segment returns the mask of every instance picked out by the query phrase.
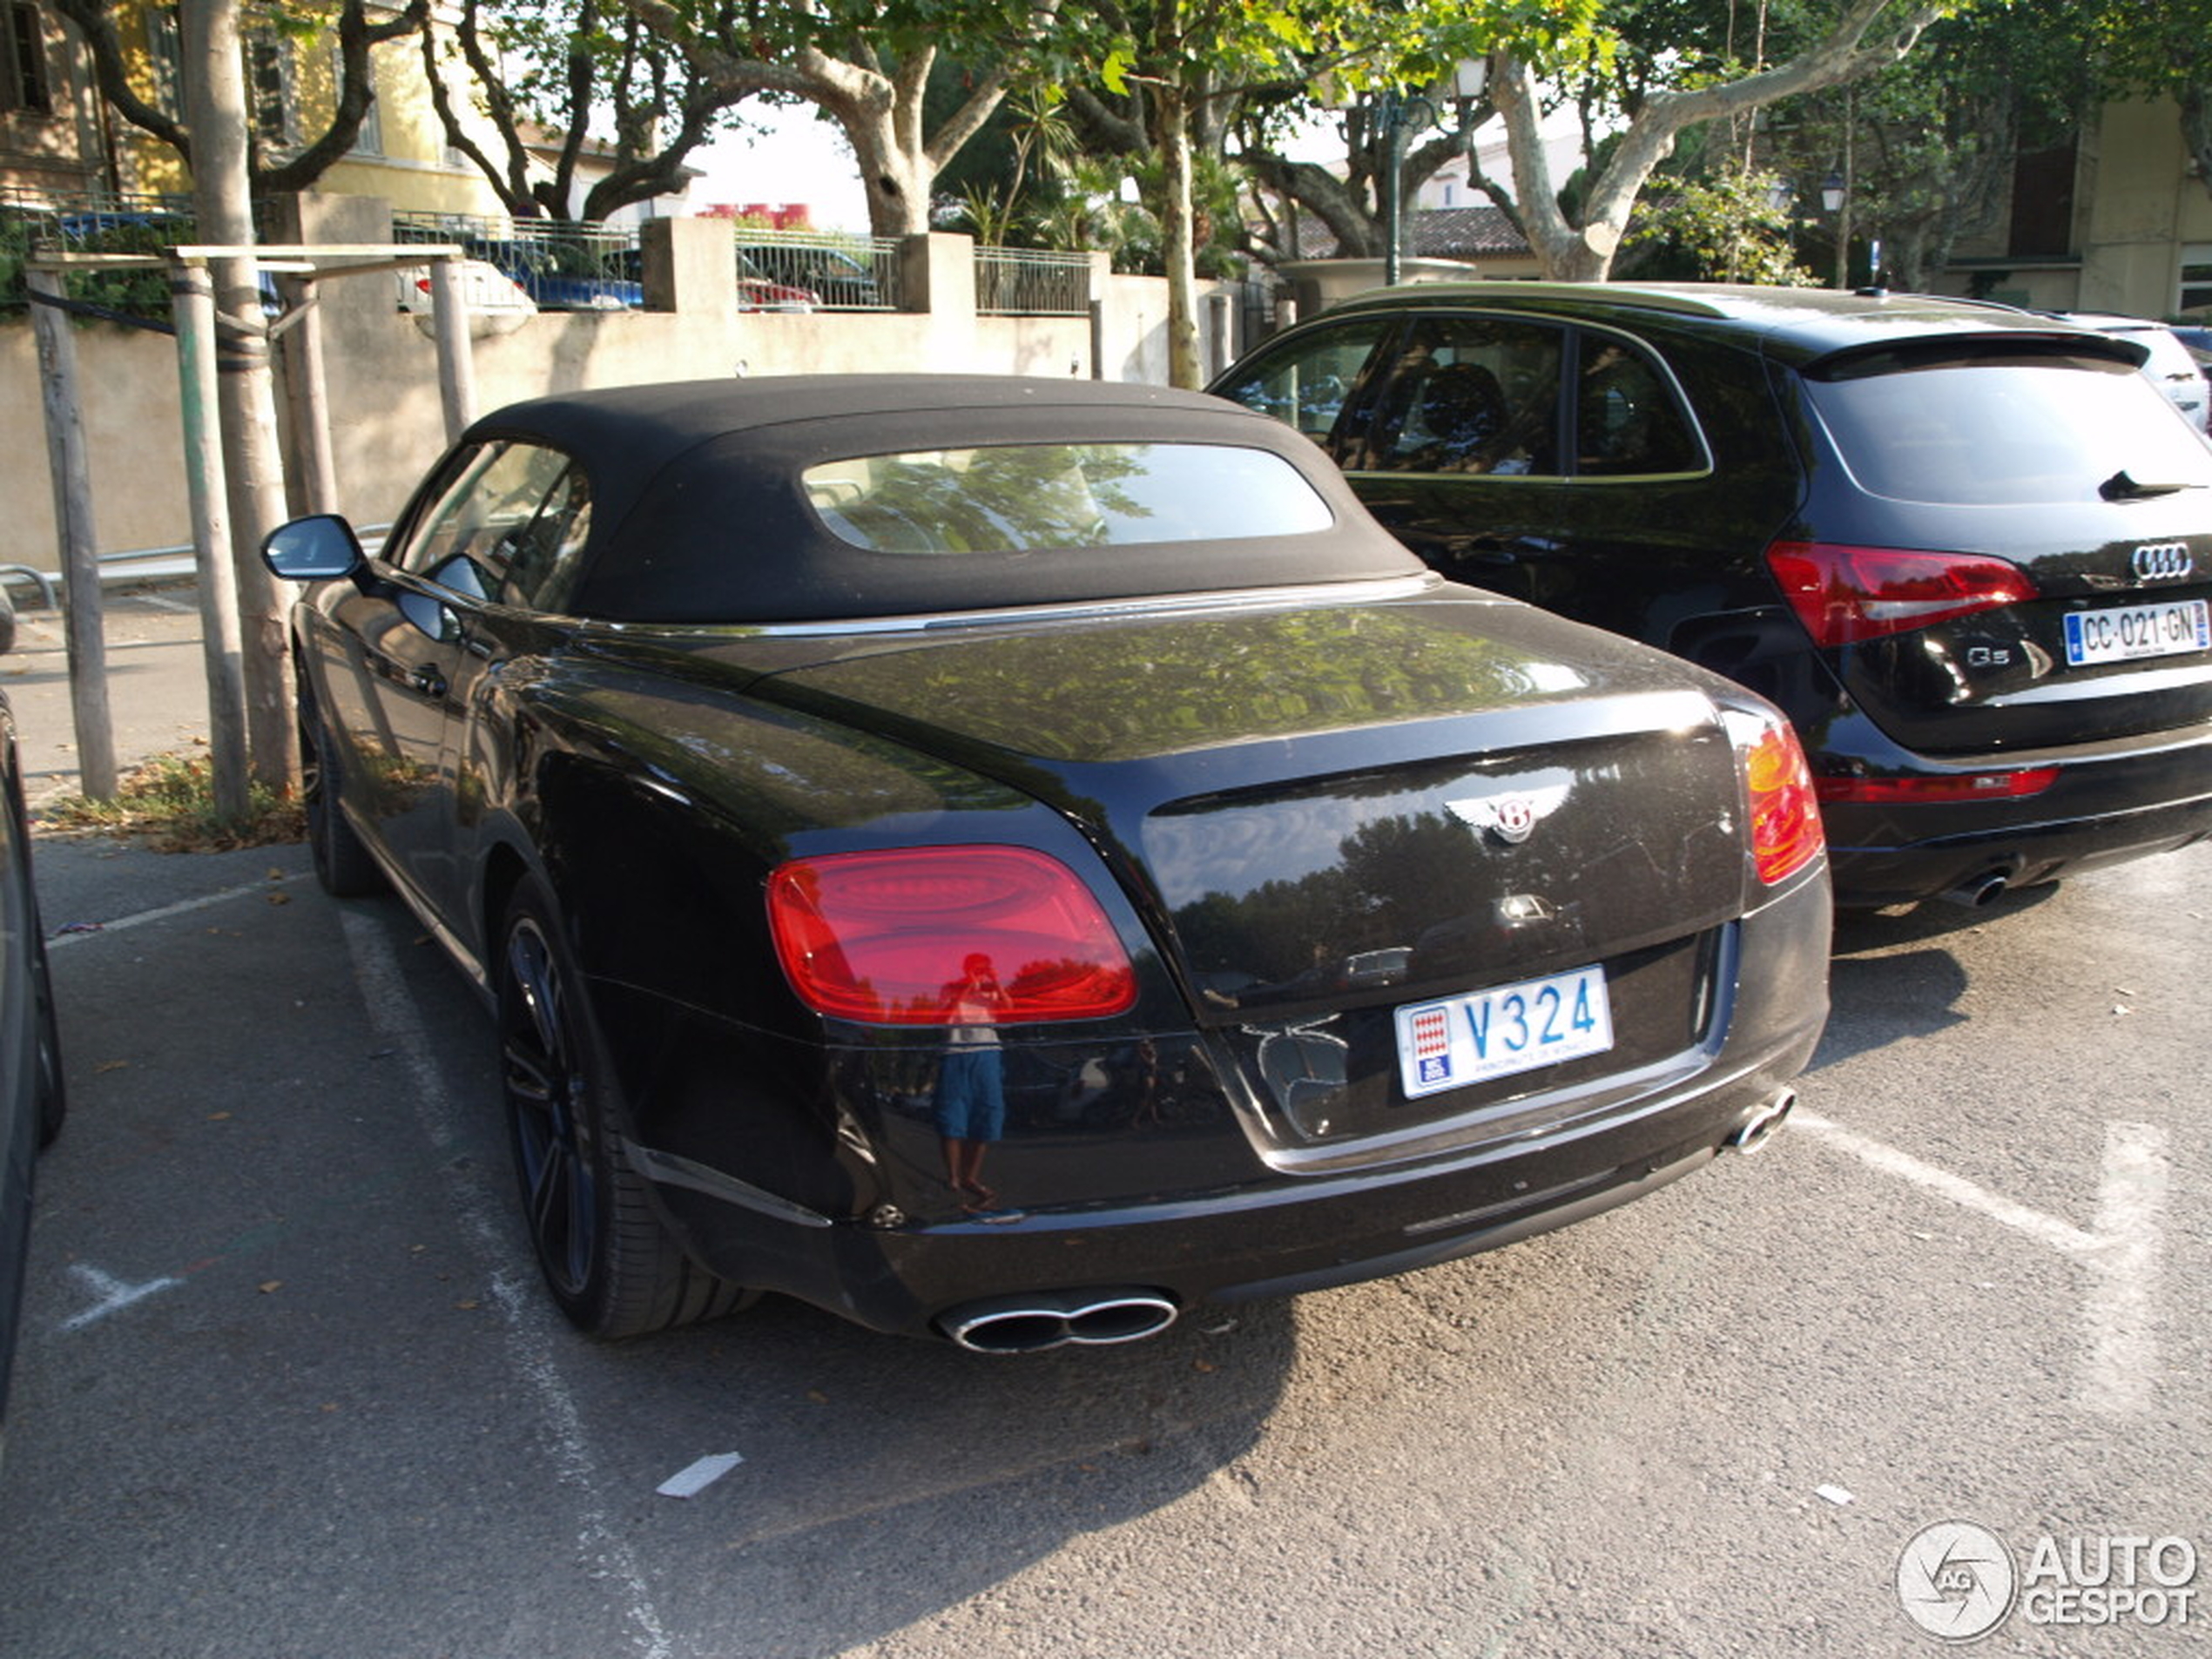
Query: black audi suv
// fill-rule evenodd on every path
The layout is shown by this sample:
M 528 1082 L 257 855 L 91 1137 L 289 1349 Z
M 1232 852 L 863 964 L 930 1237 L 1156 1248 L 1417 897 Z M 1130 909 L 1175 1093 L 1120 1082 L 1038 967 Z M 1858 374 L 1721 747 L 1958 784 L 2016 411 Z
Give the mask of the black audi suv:
M 1941 895 L 1985 904 L 2005 889 L 2178 846 L 2212 833 L 2212 448 L 2137 371 L 2142 348 L 2125 340 L 2005 307 L 1910 295 L 1729 287 L 1490 283 L 1406 287 L 1359 297 L 1271 340 L 1222 375 L 1211 390 L 1293 425 L 1326 449 L 1373 514 L 1438 570 L 1663 647 L 1756 689 L 1790 713 L 1811 757 L 1841 904 L 1865 908 Z

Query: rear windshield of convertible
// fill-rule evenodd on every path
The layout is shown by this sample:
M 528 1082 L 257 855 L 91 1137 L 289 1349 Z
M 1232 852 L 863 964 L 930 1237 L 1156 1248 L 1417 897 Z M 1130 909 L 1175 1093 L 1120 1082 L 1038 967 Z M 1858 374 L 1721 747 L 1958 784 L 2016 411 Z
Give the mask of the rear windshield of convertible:
M 936 556 L 1190 543 L 1310 533 L 1332 525 L 1331 509 L 1293 466 L 1276 454 L 1228 446 L 1156 442 L 1053 442 L 912 451 L 839 459 L 808 467 L 801 475 L 807 500 L 827 529 L 848 544 L 880 554 Z

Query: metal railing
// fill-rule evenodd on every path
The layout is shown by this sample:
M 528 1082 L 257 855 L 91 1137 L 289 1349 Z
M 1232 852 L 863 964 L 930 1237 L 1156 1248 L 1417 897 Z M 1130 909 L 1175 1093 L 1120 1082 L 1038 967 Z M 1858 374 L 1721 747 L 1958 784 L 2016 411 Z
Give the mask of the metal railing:
M 899 240 L 840 233 L 766 230 L 741 226 L 735 230 L 742 303 L 750 300 L 749 308 L 776 308 L 779 300 L 835 311 L 896 311 L 903 308 Z
M 975 251 L 976 305 L 979 314 L 995 315 L 1082 315 L 1088 313 L 1090 299 L 1091 257 L 1084 253 L 978 246 Z
M 457 242 L 469 256 L 496 266 L 520 285 L 541 310 L 624 310 L 643 307 L 642 266 L 636 228 L 596 221 L 514 220 L 505 217 L 402 211 L 393 214 L 393 240 L 402 244 Z
M 192 201 L 187 193 L 58 192 L 12 186 L 0 189 L 0 309 L 12 309 L 28 303 L 23 261 L 31 253 L 152 254 L 165 247 L 199 240 Z M 167 273 L 150 269 L 122 272 L 72 272 L 64 278 L 69 298 L 127 317 L 165 322 L 172 313 Z M 255 204 L 256 233 L 266 239 L 272 233 L 270 203 Z

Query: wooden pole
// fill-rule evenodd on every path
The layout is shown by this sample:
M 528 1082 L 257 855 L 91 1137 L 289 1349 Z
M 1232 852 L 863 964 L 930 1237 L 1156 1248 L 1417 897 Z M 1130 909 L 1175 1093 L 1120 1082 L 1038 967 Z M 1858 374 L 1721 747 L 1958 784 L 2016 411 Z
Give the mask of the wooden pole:
M 65 286 L 58 273 L 30 269 L 26 273 L 37 341 L 61 567 L 65 584 L 65 639 L 81 791 L 90 799 L 111 799 L 117 792 L 118 772 L 107 685 L 101 586 L 73 337 L 68 314 L 37 300 L 63 298 Z
M 328 415 L 325 360 L 320 324 L 319 285 L 287 279 L 284 284 L 292 309 L 282 344 L 285 368 L 284 380 L 293 415 L 295 458 L 299 465 L 301 505 L 309 513 L 336 513 L 340 508 Z
M 435 258 L 430 262 L 434 329 L 437 348 L 442 399 L 448 443 L 455 442 L 475 418 L 475 395 L 468 309 L 456 262 L 449 258 Z
M 218 405 L 217 317 L 212 278 L 204 265 L 180 265 L 172 271 L 172 289 L 178 342 L 183 434 L 196 558 L 209 709 L 212 792 L 217 813 L 226 817 L 243 817 L 250 799 L 246 703 L 237 588 L 233 579 L 226 482 Z

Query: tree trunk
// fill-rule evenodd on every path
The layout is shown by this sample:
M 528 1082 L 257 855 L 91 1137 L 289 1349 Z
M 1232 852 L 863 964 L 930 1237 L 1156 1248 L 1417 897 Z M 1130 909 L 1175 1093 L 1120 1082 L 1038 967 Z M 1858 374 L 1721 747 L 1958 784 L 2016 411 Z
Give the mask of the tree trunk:
M 1163 226 L 1163 253 L 1169 292 L 1168 320 L 1170 385 L 1197 390 L 1204 386 L 1195 293 L 1195 217 L 1193 198 L 1193 162 L 1186 105 L 1181 88 L 1163 88 L 1160 93 L 1161 146 L 1166 199 Z
M 238 591 L 251 766 L 254 780 L 280 792 L 288 789 L 295 774 L 291 682 L 287 665 L 286 609 L 259 556 L 260 544 L 287 516 L 266 320 L 261 310 L 256 264 L 250 257 L 210 262 L 218 316 L 220 412 L 231 500 L 233 580 Z M 201 241 L 212 246 L 248 246 L 255 240 L 250 207 L 246 106 L 239 44 L 238 0 L 207 0 L 182 9 L 190 85 L 195 213 Z

